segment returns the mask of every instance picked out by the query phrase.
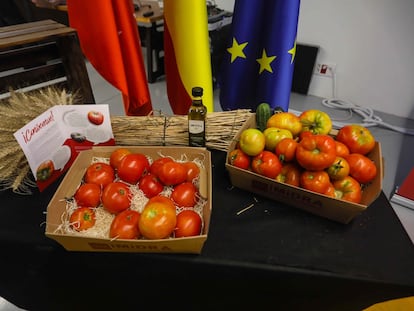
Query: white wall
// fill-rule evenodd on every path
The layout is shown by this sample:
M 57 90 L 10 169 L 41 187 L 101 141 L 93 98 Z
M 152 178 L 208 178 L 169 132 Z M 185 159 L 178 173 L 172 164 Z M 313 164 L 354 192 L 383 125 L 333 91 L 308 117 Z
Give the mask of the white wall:
M 336 73 L 337 97 L 351 102 L 357 105 L 370 107 L 376 110 L 414 119 L 414 0 L 302 0 L 299 18 L 297 42 L 321 46 L 318 61 L 336 63 Z M 332 79 L 313 75 L 309 93 L 317 96 L 332 97 Z M 215 0 L 217 6 L 229 11 L 233 10 L 234 0 Z

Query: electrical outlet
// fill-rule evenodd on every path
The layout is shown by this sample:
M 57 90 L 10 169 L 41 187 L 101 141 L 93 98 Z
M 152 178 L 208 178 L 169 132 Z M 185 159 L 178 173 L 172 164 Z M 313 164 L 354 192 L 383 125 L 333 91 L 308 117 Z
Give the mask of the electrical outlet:
M 336 64 L 334 63 L 324 63 L 320 62 L 316 64 L 314 73 L 317 75 L 327 77 L 333 77 L 334 74 L 336 69 Z

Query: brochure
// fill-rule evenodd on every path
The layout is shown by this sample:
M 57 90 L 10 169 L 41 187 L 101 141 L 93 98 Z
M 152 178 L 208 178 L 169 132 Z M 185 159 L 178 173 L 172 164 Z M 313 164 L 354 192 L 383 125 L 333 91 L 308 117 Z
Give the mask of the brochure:
M 68 169 L 71 165 L 80 151 L 91 148 L 93 146 L 114 146 L 115 142 L 112 130 L 108 105 L 93 105 L 59 105 L 52 107 L 18 130 L 14 134 L 26 157 L 37 184 L 40 191 L 42 191 Z

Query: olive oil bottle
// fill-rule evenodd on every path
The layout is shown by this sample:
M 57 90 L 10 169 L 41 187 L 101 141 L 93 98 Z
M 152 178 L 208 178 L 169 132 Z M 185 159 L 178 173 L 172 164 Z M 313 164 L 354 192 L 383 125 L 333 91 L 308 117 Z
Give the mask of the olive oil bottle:
M 192 94 L 193 98 L 191 106 L 188 113 L 188 122 L 189 142 L 189 146 L 196 147 L 205 147 L 205 141 L 206 119 L 207 109 L 202 100 L 203 92 L 203 87 L 192 87 Z

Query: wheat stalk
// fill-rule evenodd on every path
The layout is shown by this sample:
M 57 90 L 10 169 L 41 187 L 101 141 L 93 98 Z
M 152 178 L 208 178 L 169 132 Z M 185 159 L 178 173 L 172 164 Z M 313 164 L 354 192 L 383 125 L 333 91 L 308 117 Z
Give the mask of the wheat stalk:
M 74 104 L 77 99 L 75 93 L 71 96 L 67 94 L 65 90 L 60 90 L 50 87 L 26 93 L 10 91 L 10 97 L 0 101 L 0 117 L 1 121 L 0 130 L 0 145 L 3 147 L 0 151 L 0 190 L 11 189 L 16 193 L 31 194 L 30 187 L 35 186 L 34 182 L 30 175 L 30 167 L 24 154 L 13 134 L 46 110 L 53 106 L 58 105 Z

